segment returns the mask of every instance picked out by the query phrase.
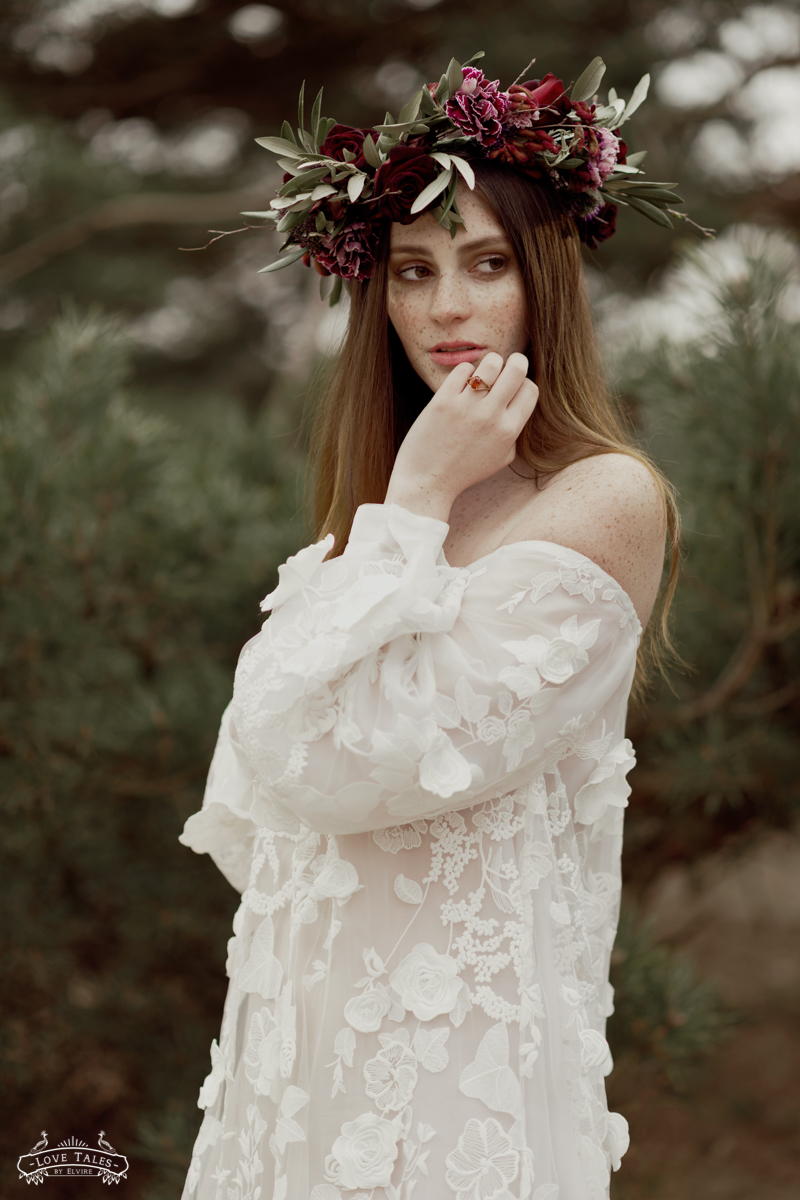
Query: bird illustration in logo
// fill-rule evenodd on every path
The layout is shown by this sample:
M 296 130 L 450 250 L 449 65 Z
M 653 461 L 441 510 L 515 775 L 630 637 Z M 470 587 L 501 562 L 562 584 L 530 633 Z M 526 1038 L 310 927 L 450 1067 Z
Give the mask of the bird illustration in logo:
M 48 1141 L 46 1131 L 42 1130 L 41 1133 L 41 1140 L 28 1152 L 31 1154 L 35 1154 L 41 1152 L 47 1147 Z
M 113 1154 L 117 1153 L 113 1146 L 104 1139 L 104 1130 L 101 1130 L 98 1137 L 98 1147 Z

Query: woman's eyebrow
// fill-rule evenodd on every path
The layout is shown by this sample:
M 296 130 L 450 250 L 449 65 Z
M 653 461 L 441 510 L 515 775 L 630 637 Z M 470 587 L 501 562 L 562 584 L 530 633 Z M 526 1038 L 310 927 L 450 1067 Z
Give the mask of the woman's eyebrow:
M 504 234 L 499 234 L 460 243 L 459 249 L 465 253 L 481 249 L 488 246 L 496 246 L 500 244 L 508 247 L 508 241 Z M 390 254 L 410 253 L 415 254 L 428 255 L 432 253 L 431 248 L 414 244 L 400 244 L 391 249 Z

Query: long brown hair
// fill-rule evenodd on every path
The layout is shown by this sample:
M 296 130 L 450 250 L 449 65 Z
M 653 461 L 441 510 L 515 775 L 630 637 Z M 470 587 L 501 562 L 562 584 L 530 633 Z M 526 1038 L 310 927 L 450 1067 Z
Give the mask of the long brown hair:
M 581 459 L 604 453 L 625 453 L 646 465 L 660 490 L 668 533 L 668 574 L 638 657 L 634 693 L 641 694 L 653 662 L 661 668 L 672 651 L 667 621 L 679 571 L 679 516 L 673 488 L 656 466 L 640 449 L 612 398 L 604 373 L 585 288 L 578 235 L 574 224 L 548 188 L 503 165 L 475 161 L 476 193 L 486 203 L 510 239 L 523 280 L 528 318 L 530 376 L 540 388 L 537 406 L 518 439 L 518 452 L 537 480 Z M 333 531 L 338 554 L 344 549 L 356 509 L 363 502 L 383 503 L 399 445 L 432 393 L 412 369 L 387 316 L 389 229 L 386 225 L 371 279 L 350 287 L 351 305 L 347 335 L 316 416 L 311 449 L 315 523 L 320 536 Z

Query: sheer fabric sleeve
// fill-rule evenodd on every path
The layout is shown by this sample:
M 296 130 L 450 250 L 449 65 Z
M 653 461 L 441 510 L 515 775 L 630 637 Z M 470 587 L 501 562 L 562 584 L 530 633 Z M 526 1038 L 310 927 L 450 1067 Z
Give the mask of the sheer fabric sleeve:
M 629 743 L 612 745 L 605 726 L 620 728 L 633 670 L 640 627 L 628 599 L 612 579 L 579 554 L 541 542 L 503 548 L 474 568 L 449 568 L 441 552 L 448 525 L 394 506 L 364 505 L 358 510 L 344 555 L 324 563 L 332 538 L 302 551 L 281 568 L 279 587 L 263 603 L 273 614 L 240 655 L 227 723 L 228 752 L 244 773 L 237 786 L 237 815 L 282 832 L 296 832 L 303 826 L 327 833 L 363 833 L 477 804 L 569 758 L 580 764 L 575 819 L 591 824 L 601 816 L 633 760 Z

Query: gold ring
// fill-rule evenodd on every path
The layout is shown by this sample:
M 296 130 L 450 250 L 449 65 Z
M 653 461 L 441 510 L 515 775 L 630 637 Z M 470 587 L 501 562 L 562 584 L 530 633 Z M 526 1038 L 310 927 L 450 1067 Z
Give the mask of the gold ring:
M 484 390 L 488 391 L 491 390 L 491 385 L 485 383 L 478 375 L 474 375 L 468 382 L 468 386 L 473 390 L 477 391 Z

